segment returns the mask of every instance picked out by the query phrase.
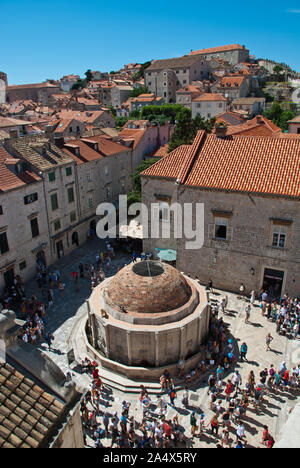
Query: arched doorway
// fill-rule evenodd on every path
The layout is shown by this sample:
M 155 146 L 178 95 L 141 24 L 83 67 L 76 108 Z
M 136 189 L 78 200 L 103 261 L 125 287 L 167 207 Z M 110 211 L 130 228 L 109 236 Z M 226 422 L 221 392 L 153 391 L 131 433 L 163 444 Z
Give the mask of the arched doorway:
M 78 231 L 77 233 L 76 231 L 72 233 L 72 245 L 74 245 L 74 244 L 78 246 L 79 244 L 79 240 Z

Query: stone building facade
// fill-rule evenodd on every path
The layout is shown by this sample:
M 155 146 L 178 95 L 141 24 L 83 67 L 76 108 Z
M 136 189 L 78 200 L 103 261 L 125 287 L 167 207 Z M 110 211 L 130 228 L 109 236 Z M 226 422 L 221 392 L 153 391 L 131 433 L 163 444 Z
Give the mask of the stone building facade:
M 208 64 L 204 59 L 200 57 L 185 56 L 178 58 L 154 61 L 145 71 L 144 77 L 145 81 L 145 85 L 148 89 L 150 93 L 153 93 L 157 96 L 162 97 L 165 103 L 176 103 L 176 91 L 189 85 L 194 81 L 206 79 L 208 76 Z
M 204 93 L 192 100 L 192 119 L 198 115 L 199 115 L 205 119 L 210 119 L 221 113 L 226 112 L 227 103 L 227 99 L 223 95 L 216 93 Z
M 7 97 L 6 95 L 7 102 L 11 103 L 15 101 L 24 100 L 32 100 L 40 103 L 43 105 L 48 105 L 48 98 L 53 94 L 58 94 L 60 91 L 60 86 L 51 84 L 47 82 L 44 83 L 31 84 L 21 85 L 11 85 L 7 86 Z
M 158 238 L 144 238 L 144 251 L 155 253 L 155 248 L 171 248 L 177 250 L 177 266 L 179 270 L 198 278 L 205 285 L 211 277 L 215 286 L 238 292 L 240 284 L 244 283 L 248 292 L 253 289 L 258 293 L 263 287 L 274 297 L 286 292 L 293 296 L 300 295 L 299 277 L 300 267 L 300 202 L 299 183 L 287 180 L 291 170 L 299 176 L 299 140 L 282 139 L 251 137 L 234 137 L 233 143 L 225 142 L 213 135 L 207 135 L 203 140 L 191 146 L 181 147 L 143 173 L 142 178 L 143 203 L 150 209 L 150 203 L 158 203 L 159 209 L 156 213 L 164 230 L 171 219 L 171 233 L 174 229 L 175 215 L 169 208 L 172 203 L 178 203 L 182 208 L 185 203 L 193 203 L 193 229 L 196 225 L 195 212 L 195 203 L 204 203 L 204 230 L 198 226 L 200 238 L 203 231 L 204 239 L 203 246 L 194 250 L 186 248 L 187 235 L 180 239 L 162 238 L 162 230 Z M 275 176 L 271 168 L 281 166 L 282 183 L 276 186 L 279 175 Z M 238 150 L 243 157 L 243 167 L 238 167 Z M 222 163 L 218 159 L 218 154 L 223 154 Z M 290 153 L 290 159 L 286 158 L 286 153 Z M 267 151 L 268 157 L 263 156 Z
M 288 128 L 289 133 L 296 134 L 300 134 L 300 116 L 298 115 L 293 119 L 288 122 L 289 124 L 289 130 Z
M 95 232 L 97 221 L 100 217 L 96 215 L 97 206 L 101 203 L 114 203 L 117 208 L 119 195 L 128 193 L 132 188 L 132 184 L 131 175 L 133 171 L 132 164 L 132 150 L 124 145 L 110 140 L 101 136 L 94 136 L 64 143 L 63 151 L 76 163 L 75 171 L 78 205 L 78 213 L 72 224 L 73 233 L 71 239 L 72 243 L 76 244 L 80 244 L 86 241 L 91 229 Z
M 72 219 L 78 216 L 78 199 L 75 180 L 75 162 L 59 148 L 50 142 L 49 139 L 42 137 L 24 137 L 5 140 L 5 147 L 10 154 L 17 158 L 21 158 L 30 170 L 41 177 L 43 188 L 43 195 L 41 198 L 44 202 L 44 208 L 47 218 L 47 222 L 50 239 L 50 248 L 46 259 L 48 263 L 52 262 L 60 258 L 65 254 L 71 251 L 75 247 L 72 243 Z
M 15 159 L 0 146 L 0 172 L 1 176 L 0 211 L 0 237 L 1 241 L 0 250 L 0 288 L 11 285 L 15 275 L 21 275 L 25 281 L 32 277 L 36 272 L 36 261 L 39 257 L 50 261 L 50 245 L 46 213 L 45 210 L 43 185 L 40 177 L 26 170 L 22 170 L 22 165 L 20 161 Z
M 234 65 L 243 62 L 247 62 L 249 59 L 249 50 L 242 46 L 238 44 L 231 45 L 223 46 L 212 48 L 204 49 L 193 51 L 191 51 L 189 55 L 201 55 L 205 59 L 211 59 L 215 58 L 224 60 L 232 65 Z

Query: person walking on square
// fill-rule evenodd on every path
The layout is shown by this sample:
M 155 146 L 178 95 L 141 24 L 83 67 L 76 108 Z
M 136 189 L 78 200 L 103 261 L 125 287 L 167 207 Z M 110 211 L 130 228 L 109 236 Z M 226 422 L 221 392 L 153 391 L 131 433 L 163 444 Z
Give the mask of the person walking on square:
M 240 352 L 241 358 L 242 363 L 244 359 L 247 360 L 246 356 L 248 351 L 248 348 L 246 343 L 244 341 L 241 346 Z
M 266 351 L 267 351 L 271 350 L 270 345 L 270 344 L 273 339 L 273 338 L 269 332 L 266 337 Z
M 239 290 L 240 290 L 240 294 L 239 298 L 242 299 L 244 298 L 245 291 L 245 287 L 243 283 L 241 283 Z
M 245 309 L 246 316 L 245 317 L 245 324 L 249 323 L 250 314 L 251 312 L 251 308 L 250 304 L 248 304 Z

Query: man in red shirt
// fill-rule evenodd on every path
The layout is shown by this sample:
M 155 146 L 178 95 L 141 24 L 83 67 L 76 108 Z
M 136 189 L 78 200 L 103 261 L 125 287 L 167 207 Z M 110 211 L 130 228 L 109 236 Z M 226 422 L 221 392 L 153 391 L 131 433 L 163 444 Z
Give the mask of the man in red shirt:
M 165 437 L 171 440 L 172 429 L 170 424 L 171 422 L 172 421 L 167 421 L 165 422 L 164 423 L 164 429 Z

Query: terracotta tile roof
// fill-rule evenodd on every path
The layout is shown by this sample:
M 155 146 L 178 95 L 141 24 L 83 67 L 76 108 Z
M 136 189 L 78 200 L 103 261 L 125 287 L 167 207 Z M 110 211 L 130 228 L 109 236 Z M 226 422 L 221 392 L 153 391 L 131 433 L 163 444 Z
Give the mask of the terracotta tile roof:
M 82 138 L 83 139 L 72 140 L 72 143 L 65 143 L 63 151 L 67 154 L 77 162 L 77 164 L 82 164 L 86 162 L 95 160 L 128 151 L 127 147 L 118 143 L 112 141 L 108 136 L 98 135 L 93 135 L 95 136 Z M 98 143 L 98 151 L 91 147 L 87 142 L 94 143 Z M 76 148 L 74 147 L 78 147 L 80 151 L 80 155 L 77 155 L 72 152 L 71 148 Z
M 47 82 L 45 83 L 35 83 L 31 84 L 15 85 L 11 85 L 7 86 L 7 90 L 10 91 L 10 90 L 27 89 L 38 88 L 36 89 L 43 88 L 59 88 L 59 86 L 58 85 L 54 85 Z
M 237 50 L 243 50 L 243 46 L 242 46 L 238 44 L 231 44 L 233 45 L 229 45 L 211 48 L 196 50 L 198 51 L 191 51 L 189 55 L 209 54 L 214 53 L 230 51 Z
M 203 93 L 198 97 L 194 99 L 193 98 L 193 102 L 204 101 L 223 101 L 227 102 L 227 99 L 222 95 L 218 93 Z
M 284 138 L 252 137 L 243 137 L 235 136 L 224 139 L 218 139 L 214 134 L 206 134 L 202 131 L 199 131 L 193 145 L 181 146 L 142 173 L 145 176 L 175 179 L 179 178 L 184 185 L 208 189 L 266 194 L 279 196 L 300 197 L 300 139 Z
M 6 363 L 0 365 L 0 448 L 32 448 L 47 447 L 58 426 L 63 418 L 65 413 L 65 406 L 54 397 L 45 391 L 20 372 L 10 365 Z
M 219 88 L 224 87 L 230 87 L 234 88 L 239 87 L 241 86 L 245 79 L 244 76 L 224 76 L 217 85 Z
M 289 121 L 289 123 L 300 123 L 300 114 L 298 115 Z
M 135 98 L 131 98 L 131 102 L 146 102 L 161 101 L 162 99 L 162 97 L 156 97 L 155 94 L 151 93 L 152 94 L 142 94 Z
M 172 68 L 185 67 L 189 67 L 200 60 L 200 58 L 199 57 L 195 57 L 188 55 L 186 55 L 181 57 L 168 59 L 158 60 L 154 60 L 150 66 L 146 69 L 146 72 L 154 70 L 158 70 Z
M 161 158 L 167 156 L 168 154 L 168 149 L 169 145 L 168 143 L 158 148 L 153 155 L 153 157 L 157 157 Z
M 276 133 L 272 135 L 274 139 L 275 138 L 279 138 L 292 139 L 300 139 L 300 134 L 287 133 L 281 132 L 283 133 Z
M 84 123 L 94 123 L 96 119 L 97 119 L 101 116 L 102 116 L 105 111 L 106 110 L 88 111 L 75 111 L 62 109 L 56 113 L 54 117 L 56 120 L 59 119 L 67 120 L 68 119 L 73 119 L 78 120 Z
M 154 164 L 143 172 L 141 174 L 146 176 L 167 178 L 168 179 L 177 179 L 181 169 L 184 160 L 191 147 L 188 145 L 182 145 Z
M 11 163 L 17 160 L 10 155 L 4 148 L 0 146 L 0 193 L 19 188 L 24 186 L 41 180 L 37 175 L 29 171 L 23 173 L 18 175 L 13 172 L 5 165 L 12 159 Z
M 200 93 L 202 88 L 202 86 L 189 85 L 189 86 L 182 88 L 176 91 L 176 95 L 178 93 Z
M 39 170 L 44 171 L 58 167 L 72 162 L 72 159 L 68 156 L 59 148 L 51 143 L 50 143 L 48 139 L 41 137 L 38 136 L 34 137 L 25 137 L 12 140 L 12 145 L 17 154 L 34 166 L 36 166 Z M 39 150 L 42 146 L 44 150 L 43 154 L 40 154 Z
M 234 113 L 229 111 L 226 111 L 226 112 L 219 114 L 215 116 L 216 120 L 216 123 L 224 122 L 225 123 L 228 125 L 238 125 L 244 122 L 244 118 L 243 120 L 241 117 Z
M 263 103 L 265 102 L 265 98 L 253 97 L 242 97 L 244 98 L 240 98 L 233 100 L 232 104 L 235 105 L 246 105 L 251 104 L 249 105 L 256 103 L 254 102 L 259 102 Z
M 263 116 L 257 116 L 250 120 L 249 120 L 242 124 L 233 126 L 227 129 L 227 135 L 253 136 L 273 136 L 274 133 L 281 133 L 281 129 L 274 124 L 274 123 Z
M 134 141 L 133 148 L 134 149 L 137 147 L 140 141 L 143 137 L 147 130 L 147 128 L 143 129 L 144 128 L 130 129 L 125 127 L 120 131 L 119 135 L 122 139 L 126 140 L 131 139 Z
M 8 118 L 0 116 L 0 128 L 12 127 L 19 126 L 28 125 L 30 122 L 23 120 L 11 118 Z

